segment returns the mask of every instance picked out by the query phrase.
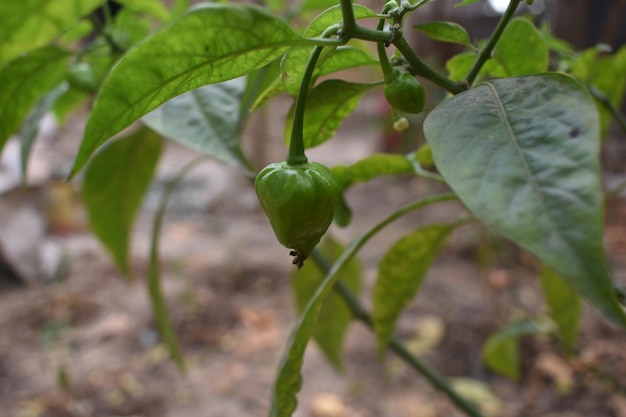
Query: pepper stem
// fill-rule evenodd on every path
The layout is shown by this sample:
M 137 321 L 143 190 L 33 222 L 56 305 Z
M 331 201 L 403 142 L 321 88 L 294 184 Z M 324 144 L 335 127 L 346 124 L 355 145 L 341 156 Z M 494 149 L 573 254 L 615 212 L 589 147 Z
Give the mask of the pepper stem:
M 303 132 L 304 126 L 304 115 L 306 100 L 311 83 L 315 67 L 323 49 L 323 46 L 316 46 L 313 49 L 306 66 L 298 93 L 296 98 L 293 123 L 290 140 L 289 151 L 286 161 L 289 165 L 296 165 L 303 164 L 308 162 L 305 151 Z
M 391 65 L 387 56 L 385 49 L 385 42 L 377 42 L 377 50 L 379 58 L 381 68 L 384 76 L 385 82 L 389 83 L 394 77 L 394 72 L 396 71 Z M 380 19 L 377 30 L 381 31 L 384 29 L 385 19 Z

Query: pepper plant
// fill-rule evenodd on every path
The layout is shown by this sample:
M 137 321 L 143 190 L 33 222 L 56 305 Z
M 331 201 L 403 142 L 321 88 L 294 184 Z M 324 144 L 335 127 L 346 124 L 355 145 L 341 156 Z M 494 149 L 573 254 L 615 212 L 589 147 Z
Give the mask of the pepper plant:
M 515 15 L 522 0 L 512 0 L 488 39 L 472 41 L 463 26 L 450 22 L 430 22 L 410 28 L 405 16 L 419 11 L 428 1 L 391 0 L 377 10 L 349 1 L 302 0 L 294 6 L 280 0 L 267 0 L 263 7 L 227 2 L 198 4 L 190 8 L 185 0 L 175 0 L 169 9 L 158 0 L 117 0 L 124 8 L 114 16 L 105 0 L 25 0 L 0 4 L 0 146 L 15 133 L 21 142 L 24 172 L 42 114 L 51 111 L 62 121 L 85 100 L 92 100 L 82 142 L 67 179 L 82 177 L 83 196 L 94 232 L 111 253 L 120 270 L 128 274 L 129 235 L 137 209 L 153 175 L 165 139 L 177 141 L 205 155 L 239 166 L 243 175 L 256 180 L 256 192 L 280 243 L 290 249 L 299 270 L 293 281 L 300 314 L 279 365 L 271 397 L 271 416 L 291 416 L 296 408 L 305 348 L 314 337 L 333 364 L 341 364 L 341 342 L 351 319 L 356 318 L 372 328 L 381 353 L 391 348 L 470 416 L 481 416 L 480 411 L 450 388 L 446 381 L 408 352 L 400 340 L 393 336 L 395 323 L 407 304 L 414 298 L 437 254 L 457 227 L 480 227 L 506 238 L 533 254 L 542 265 L 538 272 L 555 326 L 549 328 L 574 352 L 582 297 L 618 326 L 626 327 L 626 316 L 614 289 L 603 245 L 604 197 L 598 150 L 613 120 L 626 131 L 626 123 L 619 110 L 626 83 L 626 48 L 608 54 L 597 47 L 578 52 L 524 15 Z M 375 154 L 348 166 L 329 167 L 308 160 L 304 151 L 332 139 L 341 122 L 356 109 L 362 94 L 380 88 L 404 125 L 402 114 L 426 112 L 423 130 L 427 144 L 409 155 Z M 449 192 L 427 196 L 394 211 L 344 247 L 330 237 L 314 249 L 333 220 L 341 227 L 350 223 L 350 203 L 344 196 L 349 187 L 382 175 L 413 175 L 447 185 Z M 362 275 L 356 258 L 361 247 L 387 225 L 411 211 L 457 199 L 468 210 L 465 216 L 413 229 L 390 247 L 379 264 L 370 313 L 363 308 L 356 293 Z M 289 149 L 285 162 L 272 164 L 259 173 L 237 143 L 249 115 L 281 93 L 295 97 L 285 128 Z M 179 180 L 201 160 L 184 167 L 165 192 L 155 219 L 148 286 L 162 337 L 181 368 L 185 362 L 168 319 L 159 281 L 158 234 L 168 196 Z M 519 322 L 488 339 L 482 357 L 492 370 L 513 378 L 520 376 L 516 364 L 502 358 L 501 351 L 512 352 L 519 335 L 547 330 L 536 322 Z M 465 50 L 447 61 L 444 69 L 431 68 L 414 50 L 405 35 L 416 28 L 435 40 L 463 45 Z M 334 76 L 338 71 L 364 66 L 380 68 L 370 83 L 358 83 Z M 424 111 L 424 83 L 444 92 L 447 98 Z M 333 318 L 332 330 L 316 324 L 320 316 Z M 140 125 L 129 134 L 111 139 L 136 122 Z

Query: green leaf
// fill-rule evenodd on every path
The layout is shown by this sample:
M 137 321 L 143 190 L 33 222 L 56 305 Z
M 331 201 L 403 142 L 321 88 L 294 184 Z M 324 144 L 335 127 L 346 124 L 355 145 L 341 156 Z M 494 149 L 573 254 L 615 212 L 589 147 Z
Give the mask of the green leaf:
M 476 2 L 480 0 L 464 0 L 456 5 L 455 6 L 456 8 L 465 6 Z
M 251 170 L 251 166 L 239 146 L 238 133 L 240 99 L 246 84 L 245 77 L 221 83 L 202 87 L 174 98 L 142 118 L 143 122 L 153 130 L 181 144 L 228 163 L 234 163 L 246 170 Z
M 306 102 L 306 110 L 304 118 L 304 144 L 307 149 L 321 144 L 332 138 L 343 120 L 355 110 L 363 93 L 379 84 L 360 84 L 347 82 L 342 80 L 335 79 L 325 81 L 309 91 Z M 290 138 L 293 121 L 294 105 L 289 112 L 284 132 L 286 140 Z
M 550 310 L 551 317 L 556 324 L 559 336 L 562 343 L 570 349 L 574 349 L 576 344 L 582 311 L 582 307 L 580 298 L 555 272 L 545 266 L 541 269 L 540 280 L 543 293 Z
M 599 159 L 598 116 L 593 102 L 585 90 L 574 80 L 562 74 L 552 73 L 491 81 L 446 100 L 428 115 L 424 124 L 424 132 L 439 171 L 473 214 L 484 223 L 533 253 L 554 270 L 580 294 L 586 297 L 610 319 L 626 327 L 626 315 L 615 298 L 603 248 L 603 201 Z
M 497 332 L 489 336 L 482 348 L 481 357 L 486 366 L 491 370 L 514 381 L 518 381 L 521 376 L 521 371 L 519 353 L 519 340 L 522 336 L 531 334 L 544 333 L 543 326 L 536 322 L 528 320 L 524 320 L 511 324 Z
M 330 74 L 338 71 L 361 66 L 379 64 L 368 52 L 361 49 L 350 46 L 340 46 L 332 49 L 328 48 L 324 52 L 313 74 L 313 84 L 318 77 Z M 290 95 L 294 96 L 298 93 L 302 80 L 303 73 L 312 50 L 311 48 L 298 48 L 287 53 L 281 63 L 281 80 L 285 91 Z
M 121 4 L 125 7 L 136 12 L 146 13 L 155 17 L 156 17 L 162 21 L 167 21 L 170 17 L 170 13 L 164 5 L 162 0 L 115 0 Z
M 259 7 L 240 4 L 223 4 L 209 3 L 194 8 L 172 24 L 147 39 L 128 52 L 113 68 L 105 81 L 95 102 L 86 127 L 84 136 L 70 176 L 79 171 L 94 151 L 108 139 L 141 117 L 174 97 L 207 84 L 222 82 L 239 77 L 264 66 L 279 57 L 291 47 L 307 43 L 282 20 Z
M 162 147 L 162 140 L 158 135 L 148 129 L 144 128 L 113 142 L 96 155 L 88 167 L 85 174 L 82 193 L 89 217 L 89 222 L 94 233 L 110 252 L 119 269 L 126 275 L 130 274 L 129 259 L 129 243 L 132 224 L 143 197 L 151 181 Z
M 321 13 L 314 19 L 310 23 L 304 31 L 303 36 L 308 37 L 315 37 L 319 36 L 330 26 L 341 22 L 342 18 L 341 5 L 337 5 L 332 7 L 331 7 Z M 377 16 L 375 12 L 364 6 L 359 4 L 353 4 L 353 10 L 355 19 L 371 18 Z
M 42 119 L 51 109 L 59 98 L 69 90 L 69 84 L 65 82 L 60 85 L 41 98 L 26 118 L 19 134 L 21 145 L 21 167 L 22 181 L 25 185 L 28 166 L 28 161 L 34 142 L 39 131 L 39 125 Z
M 514 18 L 509 24 L 504 31 L 496 46 L 494 53 L 496 59 L 502 66 L 508 76 L 528 75 L 543 72 L 548 69 L 549 58 L 548 48 L 542 34 L 528 19 L 520 18 Z
M 340 276 L 341 269 L 352 259 L 362 246 L 386 226 L 403 215 L 428 205 L 453 199 L 454 195 L 448 194 L 429 197 L 408 205 L 395 212 L 377 224 L 373 228 L 356 238 L 350 243 L 339 257 L 316 290 L 301 315 L 299 320 L 288 341 L 286 350 L 281 361 L 272 391 L 270 417 L 290 417 L 297 407 L 297 400 L 296 396 L 302 385 L 301 371 L 306 347 L 313 333 L 322 303 L 327 299 Z
M 343 371 L 342 351 L 345 337 L 353 316 L 351 311 L 339 295 L 332 293 L 323 303 L 319 315 L 318 323 L 315 327 L 313 337 L 326 357 L 337 370 Z M 324 278 L 324 274 L 317 264 L 313 263 L 314 267 L 304 268 L 300 271 L 294 270 L 291 283 L 298 312 L 302 312 Z M 357 297 L 361 290 L 361 284 L 362 268 L 357 259 L 353 258 L 341 270 L 339 278 Z M 344 249 L 340 243 L 326 236 L 318 248 L 327 263 L 335 262 Z
M 472 46 L 467 31 L 460 25 L 454 22 L 438 21 L 415 25 L 413 27 L 419 30 L 432 39 L 440 41 L 459 44 L 467 46 Z
M 0 151 L 9 137 L 16 131 L 34 104 L 44 95 L 64 81 L 66 68 L 70 57 L 70 52 L 53 47 L 46 47 L 27 54 L 9 63 L 0 69 L 0 120 Z
M 465 52 L 454 56 L 446 62 L 446 69 L 448 70 L 449 78 L 454 81 L 460 81 L 464 79 L 469 72 L 477 56 L 477 52 Z M 488 76 L 496 77 L 500 78 L 507 76 L 502 66 L 495 60 L 490 58 L 486 62 L 481 68 L 479 72 L 479 79 Z
M 396 322 L 401 312 L 415 296 L 425 277 L 432 263 L 445 243 L 454 226 L 439 224 L 432 224 L 420 228 L 398 240 L 387 252 L 379 263 L 378 270 L 378 276 L 373 289 L 372 296 L 373 305 L 372 310 L 372 315 L 375 333 L 377 337 L 379 355 L 383 354 L 393 334 Z
M 413 173 L 413 166 L 411 162 L 407 157 L 403 155 L 381 153 L 371 155 L 349 166 L 339 165 L 332 168 L 333 172 L 337 178 L 343 190 L 354 183 L 366 182 L 383 175 L 389 175 L 408 174 Z
M 193 168 L 206 159 L 201 156 L 184 165 L 178 172 L 167 184 L 162 194 L 154 217 L 151 238 L 148 275 L 148 290 L 149 294 L 155 321 L 161 337 L 168 349 L 169 354 L 181 371 L 186 372 L 186 366 L 183 354 L 177 339 L 174 327 L 169 316 L 169 312 L 161 286 L 161 269 L 159 259 L 159 239 L 164 217 L 169 199 L 177 186 Z
M 13 59 L 23 53 L 46 45 L 53 41 L 62 31 L 70 26 L 102 4 L 106 0 L 6 0 L 0 2 L 0 46 L 0 63 Z

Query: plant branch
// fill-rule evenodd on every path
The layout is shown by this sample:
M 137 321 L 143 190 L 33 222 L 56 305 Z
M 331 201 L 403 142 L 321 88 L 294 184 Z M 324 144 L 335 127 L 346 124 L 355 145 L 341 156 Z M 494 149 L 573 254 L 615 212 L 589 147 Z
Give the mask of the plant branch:
M 457 94 L 467 89 L 463 84 L 457 83 L 438 73 L 426 65 L 415 53 L 404 36 L 399 36 L 393 43 L 410 65 L 412 74 L 420 76 L 427 79 L 437 85 L 443 88 L 453 94 Z
M 474 82 L 485 62 L 490 58 L 492 53 L 504 30 L 512 18 L 522 0 L 511 0 L 506 10 L 500 19 L 490 38 L 487 43 L 479 53 L 474 63 L 465 79 L 466 86 L 471 86 Z
M 408 364 L 427 379 L 436 389 L 442 392 L 455 404 L 469 416 L 474 417 L 484 417 L 482 413 L 450 387 L 444 379 L 423 363 L 408 350 L 401 341 L 394 337 L 390 342 L 389 347 Z M 355 318 L 365 324 L 368 328 L 373 329 L 373 321 L 370 314 L 342 281 L 337 281 L 334 286 L 334 290 L 340 295 L 353 314 Z M 318 265 L 326 275 L 331 268 L 326 260 L 316 248 L 312 253 L 312 258 Z

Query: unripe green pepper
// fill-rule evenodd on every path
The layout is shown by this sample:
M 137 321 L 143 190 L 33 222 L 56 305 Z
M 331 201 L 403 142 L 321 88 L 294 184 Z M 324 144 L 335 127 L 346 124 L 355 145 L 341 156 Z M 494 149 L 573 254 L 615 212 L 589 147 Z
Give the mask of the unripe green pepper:
M 384 89 L 384 94 L 388 102 L 393 108 L 405 113 L 419 113 L 423 110 L 425 102 L 425 93 L 422 84 L 412 75 L 398 70 L 394 70 L 394 74 L 390 76 L 388 82 L 386 76 L 386 81 Z
M 293 263 L 300 268 L 327 230 L 333 219 L 335 204 L 339 195 L 339 186 L 332 172 L 324 165 L 314 162 L 306 162 L 299 164 L 290 164 L 286 162 L 270 164 L 260 171 L 255 180 L 255 189 L 262 207 L 270 221 L 272 227 L 277 238 L 282 245 L 293 250 L 289 253 L 295 257 Z

